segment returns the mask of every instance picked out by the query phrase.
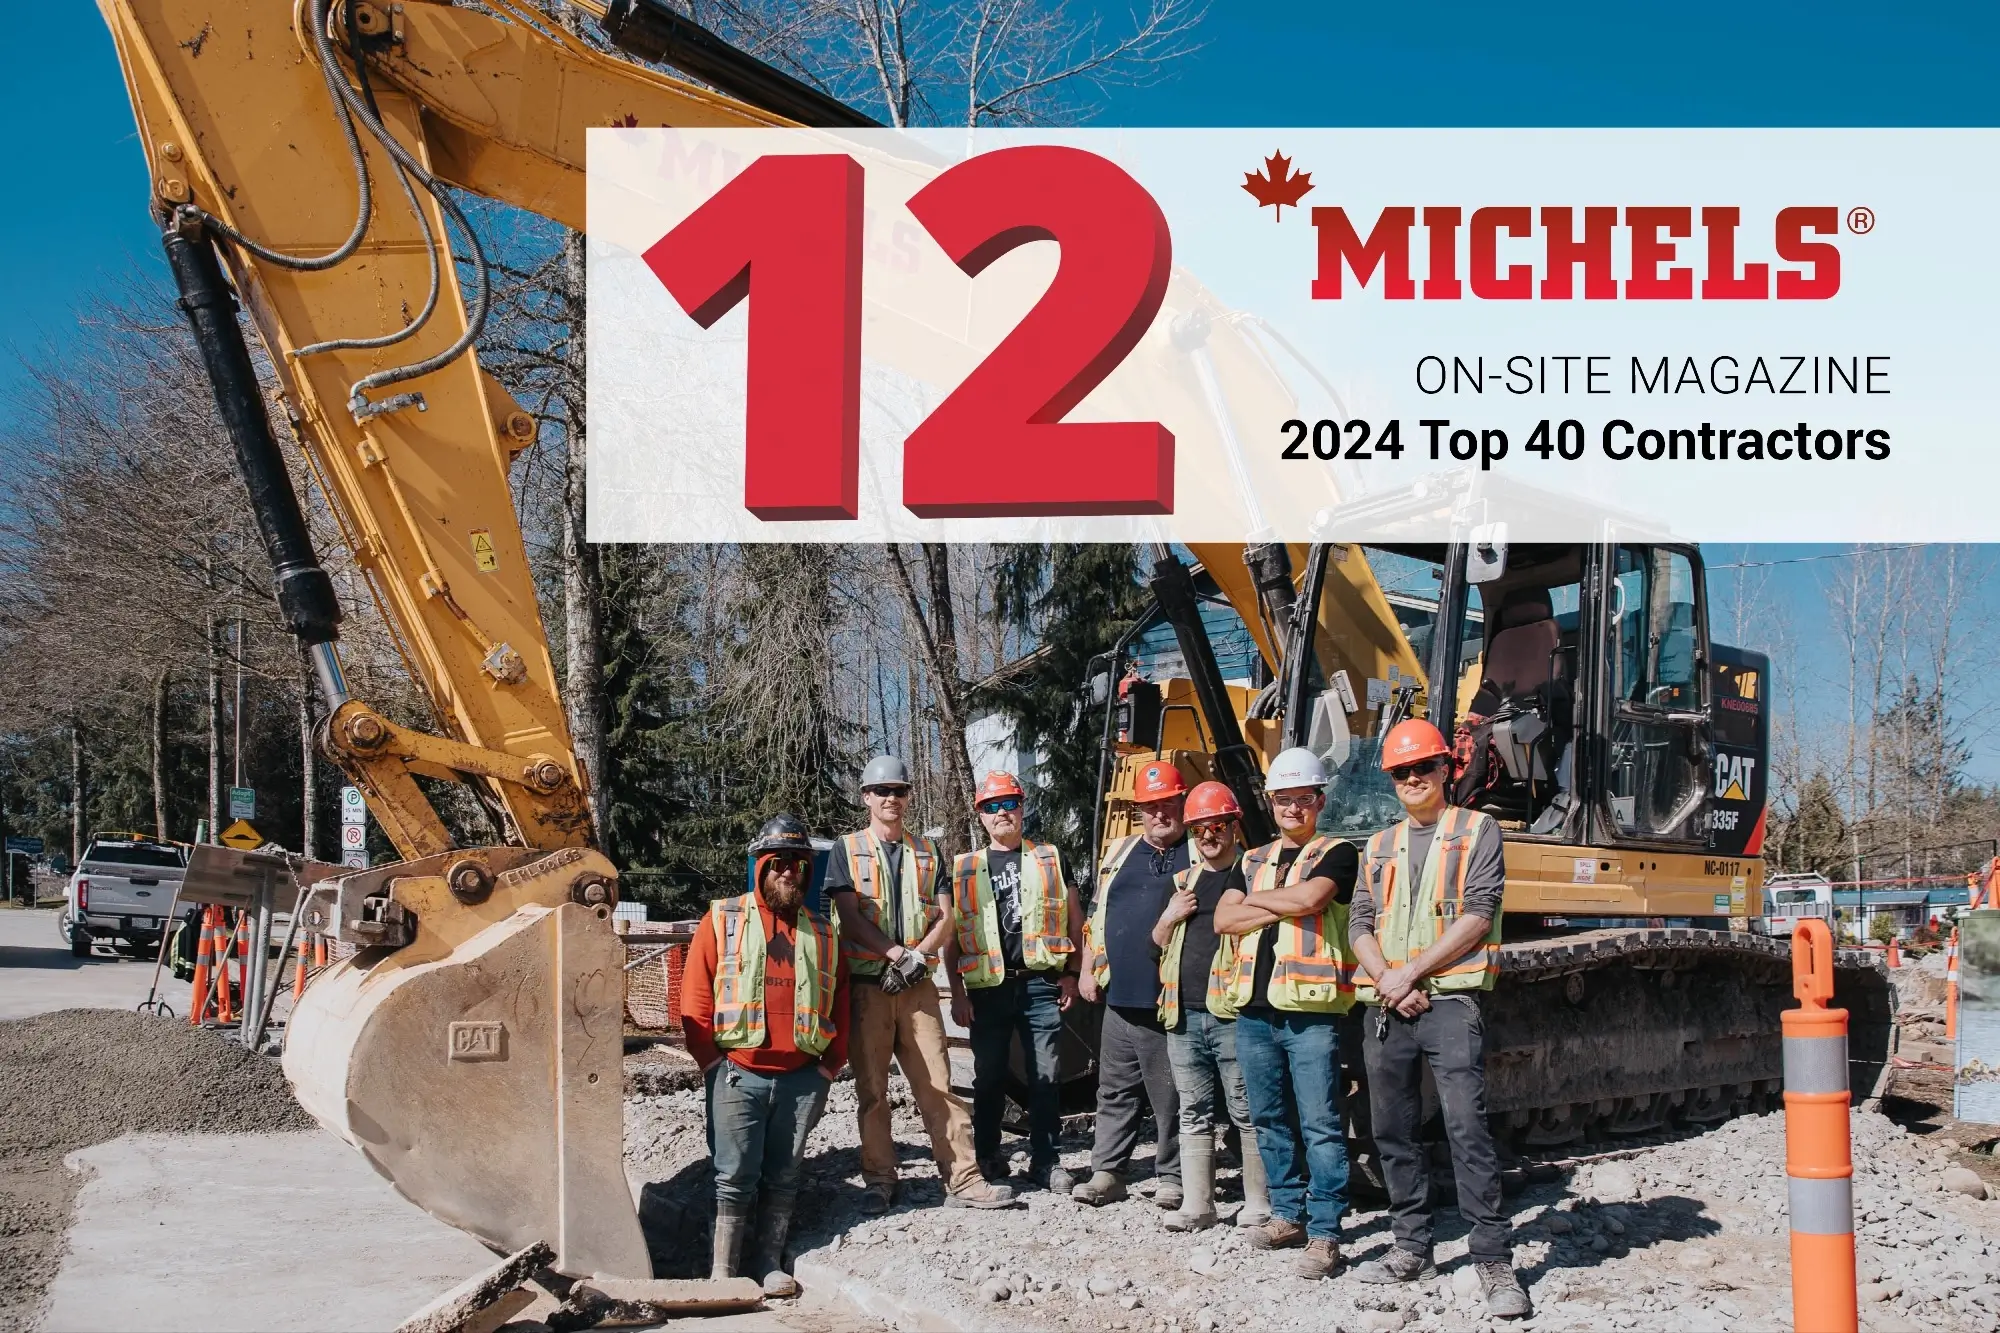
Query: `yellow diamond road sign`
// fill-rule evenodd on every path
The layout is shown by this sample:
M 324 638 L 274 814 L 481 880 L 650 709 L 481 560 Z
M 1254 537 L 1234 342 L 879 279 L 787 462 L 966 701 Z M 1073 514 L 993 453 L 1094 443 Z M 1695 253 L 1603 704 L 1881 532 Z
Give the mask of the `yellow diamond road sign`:
M 253 851 L 263 846 L 266 840 L 247 820 L 237 820 L 220 833 L 220 842 L 238 850 Z

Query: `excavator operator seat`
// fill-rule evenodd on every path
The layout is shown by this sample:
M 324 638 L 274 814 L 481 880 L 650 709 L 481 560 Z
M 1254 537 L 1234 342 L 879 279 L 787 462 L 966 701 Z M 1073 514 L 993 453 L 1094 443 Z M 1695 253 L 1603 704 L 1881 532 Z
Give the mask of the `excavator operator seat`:
M 1553 653 L 1559 643 L 1559 629 L 1553 614 L 1550 596 L 1545 588 L 1531 587 L 1515 591 L 1502 605 L 1495 622 L 1497 626 L 1486 652 L 1481 676 L 1502 703 L 1539 695 L 1550 681 Z

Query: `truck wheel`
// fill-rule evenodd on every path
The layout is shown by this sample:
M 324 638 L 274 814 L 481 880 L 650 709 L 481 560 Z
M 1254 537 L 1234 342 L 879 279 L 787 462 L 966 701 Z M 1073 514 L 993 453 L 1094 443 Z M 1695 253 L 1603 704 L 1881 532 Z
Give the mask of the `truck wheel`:
M 73 958 L 88 959 L 92 954 L 92 938 L 87 928 L 79 924 L 72 924 L 69 933 L 70 952 Z

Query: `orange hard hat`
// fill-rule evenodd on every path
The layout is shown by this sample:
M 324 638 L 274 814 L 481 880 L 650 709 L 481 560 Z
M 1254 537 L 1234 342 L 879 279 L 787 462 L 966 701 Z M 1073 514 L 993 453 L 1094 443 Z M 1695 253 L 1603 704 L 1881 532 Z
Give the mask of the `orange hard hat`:
M 1190 823 L 1226 817 L 1241 817 L 1241 809 L 1231 789 L 1219 781 L 1206 781 L 1193 788 L 1186 803 L 1184 819 Z
M 1391 729 L 1384 741 L 1381 760 L 1381 769 L 1388 770 L 1448 754 L 1449 748 L 1442 733 L 1432 723 L 1419 719 L 1407 719 Z
M 989 771 L 981 781 L 975 793 L 975 804 L 1002 797 L 1024 797 L 1024 792 L 1015 775 L 1004 771 Z
M 1174 764 L 1161 760 L 1148 763 L 1139 772 L 1136 779 L 1133 800 L 1137 803 L 1146 803 L 1185 795 L 1188 789 L 1182 776 Z

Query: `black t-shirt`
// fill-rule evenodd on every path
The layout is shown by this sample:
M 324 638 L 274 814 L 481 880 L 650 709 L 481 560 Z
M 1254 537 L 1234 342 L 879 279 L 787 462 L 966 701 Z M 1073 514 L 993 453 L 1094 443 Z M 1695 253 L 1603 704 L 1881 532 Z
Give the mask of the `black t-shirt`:
M 1183 1013 L 1205 1002 L 1208 975 L 1218 946 L 1218 938 L 1214 929 L 1214 910 L 1222 895 L 1232 889 L 1242 891 L 1246 888 L 1239 862 L 1225 871 L 1215 871 L 1204 866 L 1190 877 L 1197 904 L 1196 912 L 1186 919 L 1180 966 L 1180 993 Z
M 1328 850 L 1299 878 L 1299 882 L 1319 878 L 1332 878 L 1336 883 L 1335 901 L 1343 903 L 1351 902 L 1359 868 L 1359 853 L 1352 844 L 1343 842 Z M 1257 960 L 1251 997 L 1245 1008 L 1269 1009 L 1268 987 L 1275 964 L 1275 951 L 1278 932 L 1274 924 L 1265 928 L 1259 936 Z M 1287 843 L 1279 852 L 1277 860 L 1277 883 L 1286 883 L 1287 873 L 1299 854 L 1299 849 Z
M 1189 851 L 1185 838 L 1173 847 L 1163 851 L 1140 839 L 1107 889 L 1100 890 L 1110 894 L 1106 909 L 1105 945 L 1111 971 L 1109 1003 L 1115 1007 L 1151 1010 L 1157 1006 L 1159 949 L 1153 943 L 1152 930 L 1171 896 L 1173 875 L 1189 866 Z
M 1019 847 L 1011 851 L 990 848 L 986 853 L 989 878 L 993 894 L 1003 962 L 1009 971 L 1024 968 L 1022 933 L 1021 892 L 1022 878 L 1022 851 Z

